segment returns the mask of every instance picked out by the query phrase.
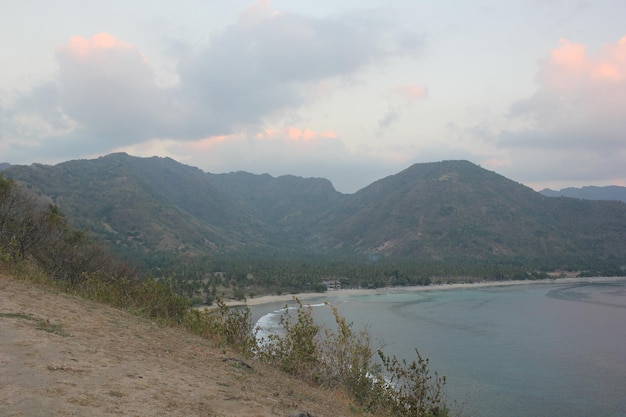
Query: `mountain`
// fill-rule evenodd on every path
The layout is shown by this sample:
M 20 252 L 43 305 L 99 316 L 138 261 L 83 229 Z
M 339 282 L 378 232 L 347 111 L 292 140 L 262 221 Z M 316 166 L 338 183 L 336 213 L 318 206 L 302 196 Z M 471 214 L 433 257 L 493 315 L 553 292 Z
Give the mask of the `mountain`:
M 626 187 L 616 186 L 605 186 L 601 187 L 597 186 L 584 186 L 586 187 L 579 188 L 571 187 L 562 189 L 558 191 L 547 189 L 541 190 L 540 193 L 549 197 L 566 197 L 589 200 L 610 200 L 626 202 Z
M 226 192 L 253 210 L 264 221 L 271 224 L 296 225 L 318 215 L 321 211 L 325 210 L 347 196 L 335 190 L 331 182 L 326 179 L 318 178 L 304 178 L 291 175 L 282 176 L 275 178 L 267 174 L 261 175 L 256 175 L 244 172 L 223 174 L 209 174 L 212 182 L 220 186 Z
M 3 172 L 22 183 L 41 198 L 56 203 L 75 226 L 88 229 L 121 250 L 137 249 L 149 253 L 160 251 L 189 255 L 262 253 L 279 256 L 289 254 L 309 255 L 320 254 L 360 255 L 442 260 L 469 259 L 483 261 L 506 259 L 511 261 L 536 260 L 565 264 L 600 259 L 623 260 L 626 249 L 626 204 L 621 202 L 549 198 L 525 186 L 466 161 L 447 161 L 414 165 L 399 173 L 379 180 L 353 194 L 339 194 L 326 179 L 262 175 L 246 173 L 210 174 L 167 158 L 138 158 L 123 154 L 113 154 L 99 159 L 67 162 L 53 166 L 12 166 Z
M 2 163 L 0 163 L 0 170 L 3 170 L 8 168 L 12 165 L 11 164 L 4 162 Z
M 20 181 L 38 195 L 58 205 L 76 227 L 90 230 L 97 235 L 118 246 L 138 247 L 151 251 L 171 251 L 201 253 L 209 251 L 231 251 L 250 245 L 271 245 L 272 230 L 250 213 L 246 208 L 216 187 L 201 170 L 181 164 L 169 158 L 136 158 L 120 153 L 92 160 L 77 160 L 50 166 L 36 164 L 29 166 L 12 166 L 6 174 Z
M 316 238 L 336 247 L 349 247 L 353 250 L 387 255 L 443 258 L 452 256 L 478 258 L 521 256 L 543 258 L 568 256 L 573 253 L 594 253 L 594 256 L 603 256 L 602 251 L 622 255 L 626 249 L 626 205 L 621 203 L 562 201 L 547 198 L 527 187 L 465 161 L 445 161 L 436 163 L 416 164 L 397 174 L 380 180 L 359 191 L 320 218 L 316 225 Z

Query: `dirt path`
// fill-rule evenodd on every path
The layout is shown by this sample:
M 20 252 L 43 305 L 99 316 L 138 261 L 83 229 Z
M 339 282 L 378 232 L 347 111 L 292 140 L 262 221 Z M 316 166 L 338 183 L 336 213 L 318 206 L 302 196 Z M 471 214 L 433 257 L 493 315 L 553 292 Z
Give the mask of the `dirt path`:
M 121 311 L 0 275 L 0 416 L 20 416 L 103 416 L 116 415 L 146 417 L 161 416 L 286 416 L 307 412 L 316 417 L 355 416 L 347 400 L 337 393 L 314 389 L 251 360 L 242 363 L 236 355 L 212 347 L 203 339 L 179 330 L 166 327 Z

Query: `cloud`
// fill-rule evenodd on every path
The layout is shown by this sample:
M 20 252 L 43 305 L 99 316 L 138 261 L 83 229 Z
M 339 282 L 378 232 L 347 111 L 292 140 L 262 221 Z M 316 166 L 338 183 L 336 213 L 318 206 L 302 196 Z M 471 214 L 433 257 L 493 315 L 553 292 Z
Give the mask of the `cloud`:
M 400 111 L 398 108 L 390 107 L 387 111 L 383 116 L 381 120 L 379 120 L 378 127 L 377 136 L 381 136 L 385 130 L 389 128 L 398 118 L 400 115 Z
M 397 161 L 389 158 L 356 154 L 347 148 L 335 132 L 329 131 L 315 131 L 294 126 L 277 129 L 266 129 L 255 132 L 241 132 L 225 135 L 216 135 L 193 141 L 150 141 L 140 144 L 117 149 L 139 156 L 166 155 L 187 164 L 200 167 L 209 172 L 216 173 L 236 171 L 240 170 L 258 174 L 267 173 L 275 176 L 291 174 L 307 177 L 321 177 L 330 179 L 338 190 L 344 192 L 353 192 L 384 176 L 397 172 L 406 167 L 406 161 Z
M 392 89 L 391 93 L 389 96 L 390 104 L 387 110 L 378 123 L 378 129 L 376 133 L 377 137 L 381 137 L 401 116 L 403 112 L 415 102 L 418 100 L 426 99 L 428 96 L 427 90 L 422 86 L 415 84 L 405 84 L 403 85 L 399 85 Z
M 428 97 L 427 90 L 423 87 L 419 85 L 411 84 L 401 85 L 395 88 L 395 92 L 404 97 L 407 101 L 412 102 L 419 99 L 423 99 Z
M 10 160 L 23 160 L 38 152 L 48 156 L 65 153 L 69 157 L 109 152 L 114 149 L 156 139 L 188 141 L 245 131 L 260 131 L 273 119 L 319 98 L 323 87 L 325 96 L 333 93 L 327 88 L 386 58 L 415 51 L 420 43 L 418 35 L 399 32 L 381 12 L 356 11 L 325 17 L 314 17 L 270 10 L 268 1 L 259 1 L 241 15 L 239 20 L 212 34 L 204 45 L 187 45 L 177 57 L 176 82 L 163 86 L 158 82 L 153 65 L 137 46 L 104 32 L 88 37 L 75 36 L 54 50 L 59 72 L 52 79 L 38 87 L 2 101 L 0 107 L 3 130 L 0 134 L 0 145 L 11 149 Z
M 502 131 L 499 136 L 499 145 L 512 151 L 512 164 L 518 167 L 513 169 L 520 175 L 523 169 L 526 178 L 537 179 L 541 176 L 562 179 L 568 178 L 577 179 L 584 172 L 588 178 L 599 181 L 610 181 L 623 175 L 623 162 L 626 156 L 626 74 L 626 36 L 615 43 L 606 45 L 594 52 L 590 52 L 586 46 L 564 39 L 540 62 L 536 78 L 538 88 L 531 97 L 514 103 L 510 108 L 509 117 L 524 122 L 524 127 L 516 130 Z
M 534 95 L 513 105 L 509 111 L 512 117 L 525 119 L 528 123 L 527 130 L 514 134 L 510 133 L 503 135 L 503 142 L 511 146 L 531 146 L 558 147 L 563 145 L 593 149 L 623 146 L 623 139 L 626 135 L 626 125 L 622 122 L 626 117 L 626 36 L 615 44 L 605 45 L 596 55 L 590 55 L 584 45 L 574 43 L 562 38 L 558 47 L 553 49 L 547 59 L 542 61 L 536 78 L 539 86 Z
M 157 85 L 154 73 L 148 61 L 137 48 L 106 33 L 99 33 L 88 39 L 76 36 L 71 38 L 67 44 L 56 49 L 56 57 L 59 64 L 58 85 L 61 103 L 65 112 L 79 124 L 80 128 L 90 135 L 115 143 L 158 135 L 164 130 L 164 120 L 167 113 L 165 92 Z
M 253 11 L 249 11 L 237 24 L 231 25 L 212 36 L 208 45 L 196 54 L 181 62 L 179 69 L 182 90 L 209 114 L 219 113 L 219 118 L 230 126 L 259 125 L 264 118 L 284 109 L 300 106 L 309 100 L 303 86 L 336 77 L 344 77 L 355 73 L 372 63 L 395 54 L 405 52 L 406 48 L 398 42 L 389 42 L 388 38 L 393 29 L 389 22 L 374 13 L 358 12 L 322 18 L 313 17 L 283 12 L 270 13 L 263 7 L 266 3 L 258 3 Z

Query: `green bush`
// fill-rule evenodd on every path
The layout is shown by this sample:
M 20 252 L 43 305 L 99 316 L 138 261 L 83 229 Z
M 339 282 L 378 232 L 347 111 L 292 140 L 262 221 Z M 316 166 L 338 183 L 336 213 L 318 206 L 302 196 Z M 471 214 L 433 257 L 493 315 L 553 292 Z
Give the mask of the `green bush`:
M 387 380 L 378 378 L 375 383 L 375 391 L 379 392 L 375 397 L 381 399 L 380 404 L 376 404 L 394 416 L 421 417 L 449 416 L 448 406 L 444 403 L 443 388 L 445 384 L 445 377 L 439 377 L 437 373 L 431 374 L 428 365 L 428 359 L 424 359 L 416 348 L 417 360 L 408 364 L 406 360 L 399 361 L 395 356 L 388 357 L 379 349 L 378 354 L 382 362 Z
M 365 403 L 371 394 L 371 376 L 379 372 L 381 368 L 373 362 L 373 350 L 371 346 L 370 334 L 366 327 L 355 333 L 352 323 L 348 323 L 345 318 L 341 316 L 335 306 L 330 306 L 337 326 L 335 332 L 331 329 L 325 329 L 320 349 L 320 371 L 319 384 L 324 385 L 345 387 L 359 402 Z
M 337 327 L 336 330 L 326 329 L 322 332 L 312 317 L 312 308 L 303 306 L 296 298 L 297 306 L 295 317 L 291 316 L 287 307 L 280 321 L 282 332 L 260 340 L 256 348 L 257 355 L 262 360 L 275 365 L 284 371 L 321 386 L 344 389 L 367 411 L 383 415 L 402 417 L 425 417 L 448 416 L 449 410 L 443 395 L 444 378 L 430 372 L 427 359 L 422 358 L 416 349 L 418 360 L 409 364 L 394 357 L 385 356 L 379 348 L 377 352 L 380 363 L 375 362 L 369 332 L 366 328 L 358 331 L 340 315 L 335 307 L 331 306 Z
M 285 307 L 285 312 L 280 319 L 280 324 L 284 331 L 284 335 L 272 334 L 265 339 L 260 339 L 257 348 L 258 355 L 264 360 L 273 364 L 285 372 L 310 379 L 312 374 L 317 372 L 315 368 L 319 360 L 318 351 L 319 344 L 317 339 L 321 328 L 316 325 L 312 316 L 312 308 L 303 306 L 301 302 L 296 298 L 298 304 L 295 321 L 289 314 L 288 306 Z
M 236 348 L 245 354 L 251 354 L 254 350 L 256 345 L 256 341 L 252 331 L 252 324 L 250 316 L 250 310 L 247 308 L 229 308 L 223 301 L 217 300 L 217 308 L 212 309 L 206 308 L 202 311 L 195 309 L 188 310 L 184 316 L 181 324 L 187 329 L 206 338 L 211 339 L 220 345 L 224 346 L 228 345 Z
M 173 289 L 165 284 L 150 278 L 141 279 L 132 279 L 125 277 L 116 277 L 102 271 L 82 275 L 80 279 L 73 281 L 58 281 L 58 285 L 68 292 L 116 307 L 125 309 L 144 316 L 165 321 L 181 322 L 189 309 L 190 303 L 185 297 L 177 295 Z

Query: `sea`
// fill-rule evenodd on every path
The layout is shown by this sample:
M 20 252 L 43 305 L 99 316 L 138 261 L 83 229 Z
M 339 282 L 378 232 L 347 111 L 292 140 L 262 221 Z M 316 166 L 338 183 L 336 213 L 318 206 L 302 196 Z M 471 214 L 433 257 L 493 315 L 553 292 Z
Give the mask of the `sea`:
M 341 295 L 341 290 L 302 302 L 312 306 L 315 320 L 323 326 L 334 326 L 331 311 L 326 302 L 330 303 L 357 328 L 367 327 L 375 346 L 382 346 L 384 353 L 412 361 L 416 359 L 415 348 L 424 357 L 429 359 L 429 368 L 446 378 L 445 389 L 448 401 L 465 416 L 490 417 L 596 417 L 626 417 L 626 278 L 610 279 L 592 278 L 585 282 L 532 284 L 418 291 L 394 291 L 364 295 Z M 285 305 L 295 307 L 295 301 L 253 306 L 251 312 L 261 330 L 260 334 L 277 331 L 278 321 Z

